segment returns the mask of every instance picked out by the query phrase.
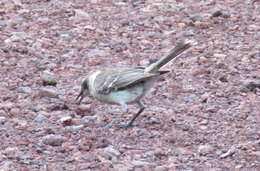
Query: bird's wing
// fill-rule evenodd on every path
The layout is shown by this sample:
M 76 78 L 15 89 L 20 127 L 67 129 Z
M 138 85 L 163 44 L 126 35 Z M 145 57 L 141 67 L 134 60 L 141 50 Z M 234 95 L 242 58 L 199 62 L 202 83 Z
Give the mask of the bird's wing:
M 161 74 L 159 73 L 148 73 L 144 72 L 144 69 L 140 68 L 115 68 L 111 69 L 107 69 L 98 74 L 94 82 L 96 89 L 97 92 L 103 94 L 107 94 L 115 90 L 122 89 L 135 84 L 156 76 Z

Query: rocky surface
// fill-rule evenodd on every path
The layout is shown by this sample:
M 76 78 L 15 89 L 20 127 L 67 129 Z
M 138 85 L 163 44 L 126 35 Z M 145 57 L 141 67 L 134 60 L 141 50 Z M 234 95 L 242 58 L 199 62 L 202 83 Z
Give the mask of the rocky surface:
M 134 0 L 130 1 L 66 0 L 62 1 L 46 0 L 0 0 L 0 150 L 0 170 L 153 170 L 159 171 L 176 170 L 186 171 L 205 170 L 215 171 L 230 170 L 260 170 L 260 75 L 259 16 L 260 6 L 259 1 L 241 0 L 232 1 L 190 0 Z M 122 115 L 121 107 L 105 105 L 86 97 L 81 107 L 74 103 L 80 89 L 80 82 L 88 72 L 112 65 L 123 66 L 147 65 L 157 59 L 173 47 L 176 42 L 182 39 L 197 39 L 198 45 L 167 66 L 171 72 L 159 80 L 152 93 L 145 98 L 145 111 L 135 122 L 136 126 L 125 130 L 112 127 L 105 129 L 104 125 L 116 118 L 115 124 L 119 124 L 130 119 L 137 110 L 136 106 L 130 106 L 130 115 Z

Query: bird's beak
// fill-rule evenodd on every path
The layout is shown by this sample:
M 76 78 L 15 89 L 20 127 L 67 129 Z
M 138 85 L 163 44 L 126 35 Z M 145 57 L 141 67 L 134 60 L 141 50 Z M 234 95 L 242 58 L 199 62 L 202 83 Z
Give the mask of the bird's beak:
M 82 90 L 77 97 L 75 101 L 76 101 L 77 104 L 80 104 L 84 97 L 84 95 L 82 94 L 84 94 Z

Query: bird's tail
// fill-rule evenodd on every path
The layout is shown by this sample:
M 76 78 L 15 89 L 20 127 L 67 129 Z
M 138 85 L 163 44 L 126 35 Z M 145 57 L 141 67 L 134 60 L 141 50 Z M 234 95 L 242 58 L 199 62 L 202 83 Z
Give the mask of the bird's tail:
M 191 46 L 196 44 L 196 42 L 192 40 L 185 40 L 187 41 L 182 41 L 178 43 L 177 43 L 176 47 L 175 47 L 168 52 L 168 53 L 156 62 L 152 64 L 145 69 L 145 72 L 154 72 L 159 70 L 157 69 L 159 69 L 174 59 L 177 59 L 175 58 L 186 50 L 190 48 Z

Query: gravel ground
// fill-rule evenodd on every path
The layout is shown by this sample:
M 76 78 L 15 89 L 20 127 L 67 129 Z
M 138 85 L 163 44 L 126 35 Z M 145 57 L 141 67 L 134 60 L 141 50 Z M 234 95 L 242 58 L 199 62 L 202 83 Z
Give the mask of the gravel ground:
M 93 0 L 0 0 L 0 142 L 0 170 L 34 171 L 43 170 L 57 171 L 62 170 L 146 170 L 165 171 L 169 170 L 184 171 L 224 171 L 228 170 L 255 171 L 260 170 L 260 43 L 260 5 L 258 0 L 224 0 L 220 1 L 208 0 L 133 0 L 129 1 Z M 103 129 L 104 125 L 116 118 L 118 124 L 129 120 L 138 108 L 131 104 L 129 115 L 122 115 L 122 109 L 118 106 L 111 106 L 86 98 L 81 106 L 74 103 L 80 88 L 81 81 L 88 72 L 108 66 L 145 66 L 156 60 L 174 46 L 181 39 L 195 39 L 199 43 L 165 68 L 172 71 L 160 79 L 151 94 L 144 99 L 146 110 L 136 121 L 134 127 L 127 129 L 118 129 L 114 127 Z

